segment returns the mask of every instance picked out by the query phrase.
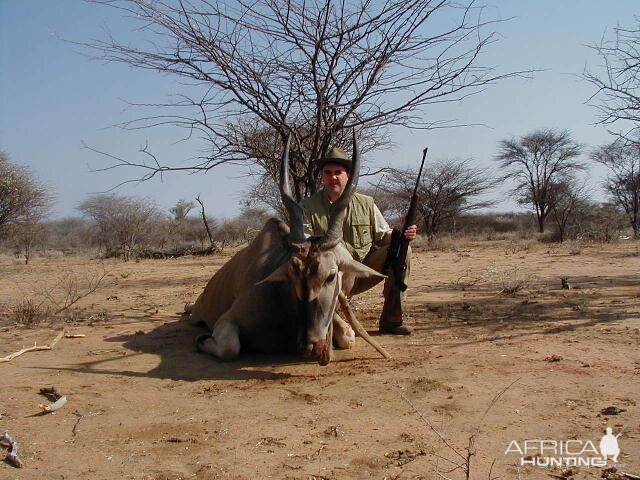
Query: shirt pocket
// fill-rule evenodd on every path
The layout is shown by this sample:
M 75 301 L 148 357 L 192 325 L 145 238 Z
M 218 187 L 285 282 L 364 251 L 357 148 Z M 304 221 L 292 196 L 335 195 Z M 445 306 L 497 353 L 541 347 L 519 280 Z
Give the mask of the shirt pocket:
M 371 228 L 370 224 L 352 224 L 352 232 L 354 245 L 354 248 L 359 249 L 366 246 L 372 244 L 372 239 Z

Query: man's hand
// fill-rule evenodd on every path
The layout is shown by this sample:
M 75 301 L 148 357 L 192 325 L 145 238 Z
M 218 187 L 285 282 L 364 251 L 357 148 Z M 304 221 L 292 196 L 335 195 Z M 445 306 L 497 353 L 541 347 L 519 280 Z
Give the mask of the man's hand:
M 410 226 L 405 230 L 404 235 L 409 241 L 411 241 L 415 239 L 417 235 L 417 224 L 416 226 L 415 224 Z

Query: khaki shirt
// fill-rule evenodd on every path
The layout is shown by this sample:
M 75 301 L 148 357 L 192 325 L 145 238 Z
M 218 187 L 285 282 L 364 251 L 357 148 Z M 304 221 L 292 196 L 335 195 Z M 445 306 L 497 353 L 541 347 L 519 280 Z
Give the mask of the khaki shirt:
M 343 228 L 343 242 L 349 251 L 356 260 L 362 261 L 374 245 L 380 246 L 388 243 L 387 234 L 391 229 L 371 197 L 363 194 L 354 193 L 348 206 Z M 328 228 L 328 221 L 332 205 L 324 189 L 301 201 L 306 217 L 305 226 L 305 234 L 309 236 L 320 236 L 325 234 Z

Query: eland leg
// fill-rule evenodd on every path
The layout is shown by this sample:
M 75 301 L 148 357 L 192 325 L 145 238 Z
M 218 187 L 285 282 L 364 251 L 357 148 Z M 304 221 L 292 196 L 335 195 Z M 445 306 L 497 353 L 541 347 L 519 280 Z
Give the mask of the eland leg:
M 332 320 L 333 324 L 333 342 L 336 347 L 342 349 L 351 349 L 355 344 L 355 333 L 351 326 L 346 322 L 335 312 Z
M 218 320 L 210 335 L 201 335 L 196 340 L 196 345 L 199 350 L 210 354 L 222 360 L 227 361 L 234 360 L 238 358 L 240 351 L 240 343 L 238 326 L 223 317 Z

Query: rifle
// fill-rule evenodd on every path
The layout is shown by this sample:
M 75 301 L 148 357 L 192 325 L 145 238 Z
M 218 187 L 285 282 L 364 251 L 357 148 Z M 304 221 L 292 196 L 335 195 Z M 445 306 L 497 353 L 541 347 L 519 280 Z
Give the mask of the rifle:
M 407 228 L 415 223 L 415 216 L 417 205 L 417 193 L 428 148 L 423 149 L 422 160 L 409 206 L 403 225 L 402 230 L 394 229 L 392 231 L 391 241 L 386 259 L 382 269 L 382 274 L 387 274 L 390 270 L 392 274 L 390 281 L 385 284 L 385 300 L 381 317 L 380 324 L 402 324 L 402 316 L 401 293 L 407 290 L 407 286 L 404 280 L 407 267 L 407 258 L 409 243 L 410 241 L 403 235 Z

